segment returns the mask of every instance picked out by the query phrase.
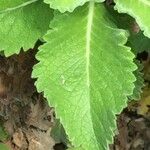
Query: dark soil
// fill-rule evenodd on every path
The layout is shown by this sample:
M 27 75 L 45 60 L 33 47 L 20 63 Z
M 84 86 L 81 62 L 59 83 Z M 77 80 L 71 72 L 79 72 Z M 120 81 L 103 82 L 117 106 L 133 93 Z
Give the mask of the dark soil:
M 12 57 L 6 58 L 1 56 L 0 59 L 0 115 L 0 119 L 4 126 L 10 137 L 7 142 L 13 150 L 45 150 L 52 149 L 54 145 L 54 140 L 50 136 L 51 127 L 53 126 L 53 109 L 49 107 L 46 101 L 43 97 L 42 94 L 38 94 L 34 85 L 34 81 L 31 77 L 32 68 L 36 61 L 34 57 L 36 50 L 32 49 L 27 52 L 22 52 L 18 55 L 10 56 Z
M 150 150 L 150 118 L 145 117 L 141 115 L 139 115 L 133 110 L 138 108 L 132 104 L 133 109 L 131 110 L 128 109 L 130 108 L 126 108 L 118 118 L 118 125 L 119 133 L 115 138 L 114 137 L 115 141 L 113 145 L 112 144 L 110 150 Z
M 143 52 L 139 54 L 138 54 L 137 58 L 144 66 L 143 70 L 142 71 L 144 77 L 145 83 L 145 87 L 143 87 L 143 92 L 141 95 L 141 99 L 138 101 L 133 101 L 129 103 L 127 108 L 123 110 L 123 111 L 118 117 L 117 123 L 119 132 L 120 133 L 116 135 L 114 139 L 114 144 L 110 146 L 110 149 L 113 150 L 150 150 L 150 57 L 148 53 L 147 52 Z

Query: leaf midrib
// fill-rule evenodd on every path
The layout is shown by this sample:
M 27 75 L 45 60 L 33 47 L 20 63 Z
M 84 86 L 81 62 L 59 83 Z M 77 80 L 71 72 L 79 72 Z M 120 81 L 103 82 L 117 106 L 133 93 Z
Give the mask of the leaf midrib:
M 90 76 L 89 72 L 91 71 L 89 71 L 90 65 L 90 53 L 91 49 L 90 51 L 91 44 L 90 46 L 91 37 L 92 27 L 93 22 L 94 10 L 94 2 L 93 1 L 89 2 L 89 4 L 88 19 L 87 17 L 88 21 L 87 23 L 86 38 L 86 65 L 87 79 L 87 85 L 89 89 L 90 83 Z
M 89 4 L 88 8 L 89 6 L 87 21 L 86 36 L 86 71 L 87 79 L 86 77 L 87 81 L 88 95 L 89 101 L 89 107 L 90 105 L 90 63 L 91 47 L 91 42 L 92 30 L 94 15 L 94 11 L 95 3 L 94 1 L 90 1 Z M 93 133 L 95 137 L 94 137 L 98 144 L 98 142 L 96 136 L 93 130 Z M 97 150 L 98 148 L 99 150 L 98 146 L 99 147 L 97 143 Z M 92 121 L 92 117 L 90 117 L 91 119 L 91 123 Z M 92 126 L 93 128 L 93 124 L 92 122 Z M 92 111 L 90 110 L 89 110 L 90 112 Z
M 33 3 L 39 0 L 31 0 L 29 1 L 28 1 L 15 7 L 5 9 L 1 11 L 0 10 L 0 14 L 10 11 L 24 7 Z

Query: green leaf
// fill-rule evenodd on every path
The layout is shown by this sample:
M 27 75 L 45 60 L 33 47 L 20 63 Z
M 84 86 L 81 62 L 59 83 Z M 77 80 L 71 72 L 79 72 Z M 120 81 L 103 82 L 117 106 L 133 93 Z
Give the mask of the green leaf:
M 6 57 L 15 53 L 19 53 L 21 46 L 24 50 L 28 50 L 28 49 L 33 47 L 36 41 L 40 38 L 45 34 L 49 27 L 50 20 L 52 19 L 53 14 L 48 5 L 44 4 L 41 0 L 38 1 L 30 4 L 19 8 L 14 10 L 8 11 L 4 13 L 0 14 L 0 50 L 4 50 Z
M 9 150 L 8 147 L 4 144 L 0 143 L 0 150 Z
M 44 91 L 44 96 L 47 98 L 50 105 L 55 107 L 56 115 L 60 120 L 63 125 L 70 140 L 75 147 L 82 147 L 79 149 L 94 150 L 102 150 L 108 148 L 108 144 L 113 141 L 114 130 L 116 129 L 116 114 L 120 113 L 122 109 L 126 106 L 127 96 L 132 94 L 135 78 L 132 72 L 137 68 L 133 62 L 134 56 L 128 47 L 124 46 L 127 40 L 125 31 L 117 29 L 115 25 L 108 19 L 108 14 L 103 4 L 95 4 L 94 2 L 90 2 L 74 11 L 73 13 L 57 14 L 52 22 L 50 27 L 51 29 L 44 38 L 47 43 L 42 46 L 36 56 L 36 58 L 40 61 L 34 68 L 32 76 L 37 79 L 36 86 L 39 92 Z
M 133 34 L 129 37 L 129 41 L 128 44 L 133 50 L 135 54 L 139 53 L 143 51 L 150 51 L 150 39 L 144 36 L 142 31 L 138 32 L 140 33 Z
M 150 16 L 149 18 L 150 14 L 150 1 L 148 0 L 115 0 L 116 5 L 115 7 L 118 11 L 123 13 L 127 13 L 136 19 L 136 20 L 140 27 L 143 32 L 144 30 L 144 34 L 148 37 L 150 38 Z
M 134 91 L 133 89 L 133 93 L 129 98 L 132 100 L 140 100 L 142 91 L 142 89 L 144 86 L 143 72 L 142 74 L 141 72 L 143 68 L 143 65 L 139 63 L 141 62 L 137 61 L 136 62 L 136 63 L 138 67 L 139 68 L 135 71 L 134 72 L 135 78 L 136 76 L 136 81 L 134 82 L 135 86 Z
M 50 4 L 50 7 L 56 9 L 57 9 L 61 12 L 63 13 L 63 12 L 67 11 L 72 12 L 76 7 L 81 6 L 85 3 L 91 0 L 60 0 L 62 1 L 58 0 L 44 0 L 44 2 Z M 96 2 L 102 2 L 106 0 L 104 0 L 92 0 Z

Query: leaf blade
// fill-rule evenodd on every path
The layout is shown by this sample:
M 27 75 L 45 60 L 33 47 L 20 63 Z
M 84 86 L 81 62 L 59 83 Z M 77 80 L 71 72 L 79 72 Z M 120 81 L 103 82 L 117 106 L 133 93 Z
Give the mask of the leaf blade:
M 124 30 L 117 29 L 115 25 L 110 21 L 106 17 L 108 14 L 102 4 L 96 4 L 92 2 L 76 10 L 71 14 L 56 15 L 54 20 L 52 22 L 50 28 L 52 28 L 44 38 L 48 43 L 42 46 L 36 57 L 40 61 L 34 68 L 32 76 L 37 79 L 36 86 L 39 92 L 44 91 L 44 95 L 48 100 L 50 105 L 55 107 L 56 113 L 64 127 L 70 139 L 74 146 L 89 150 L 93 149 L 97 150 L 101 149 L 105 149 L 108 147 L 108 143 L 112 142 L 113 131 L 116 129 L 115 114 L 120 112 L 125 105 L 127 100 L 126 96 L 132 94 L 135 78 L 131 72 L 136 68 L 133 62 L 134 55 L 131 53 L 129 48 L 123 46 L 127 40 Z M 115 54 L 117 49 L 119 54 Z M 117 80 L 121 81 L 121 85 L 117 81 Z M 106 98 L 109 103 L 105 102 Z M 45 71 L 45 75 L 41 73 Z M 115 37 L 110 37 L 111 34 Z M 75 121 L 75 124 L 70 124 Z M 119 93 L 115 91 L 117 91 L 122 91 Z

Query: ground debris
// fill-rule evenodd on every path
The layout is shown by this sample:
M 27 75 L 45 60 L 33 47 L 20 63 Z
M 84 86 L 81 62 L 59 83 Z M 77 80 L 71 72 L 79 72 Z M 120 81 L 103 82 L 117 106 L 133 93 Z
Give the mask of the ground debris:
M 117 122 L 118 126 L 119 134 L 115 136 L 114 141 L 115 141 L 113 145 L 109 146 L 112 147 L 109 149 L 114 150 L 150 150 L 150 122 L 148 119 L 141 115 L 139 115 L 134 112 L 128 110 L 128 108 L 126 108 L 122 113 L 119 117 L 118 115 L 118 120 Z
M 37 93 L 36 89 L 34 85 L 35 80 L 31 78 L 31 74 L 33 65 L 38 62 L 35 60 L 35 56 L 36 50 L 32 49 L 27 52 L 21 51 L 19 55 L 14 55 L 10 57 L 6 58 L 7 57 L 0 56 L 0 110 L 0 122 L 2 123 L 9 135 L 9 139 L 7 142 L 10 146 L 12 150 L 52 150 L 55 144 L 54 140 L 50 137 L 50 131 L 53 125 L 53 109 L 49 107 L 47 102 L 44 98 L 42 94 Z
M 17 129 L 19 130 L 15 132 L 13 136 L 12 141 L 14 145 L 14 150 L 18 150 L 22 149 L 21 150 L 25 149 L 32 150 L 53 150 L 53 147 L 55 144 L 54 140 L 49 136 L 51 135 L 45 132 L 42 132 L 36 129 L 27 129 L 29 130 L 23 129 Z

